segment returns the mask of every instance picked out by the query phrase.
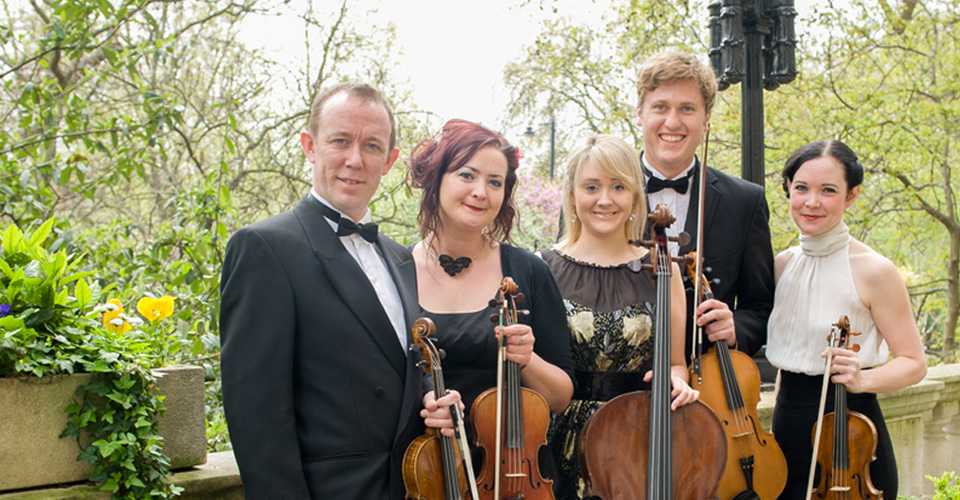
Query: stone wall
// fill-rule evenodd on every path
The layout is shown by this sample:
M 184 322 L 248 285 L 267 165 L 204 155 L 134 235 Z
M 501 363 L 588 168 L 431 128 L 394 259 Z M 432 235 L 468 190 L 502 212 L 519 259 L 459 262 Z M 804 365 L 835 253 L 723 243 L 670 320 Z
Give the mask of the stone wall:
M 41 377 L 0 378 L 0 492 L 17 489 L 87 480 L 92 474 L 92 466 L 86 461 L 77 461 L 77 457 L 86 443 L 85 435 L 81 434 L 81 442 L 71 438 L 58 438 L 69 418 L 63 411 L 75 399 L 78 386 L 88 384 L 92 377 L 88 374 L 76 374 Z M 206 459 L 206 442 L 204 396 L 204 373 L 201 367 L 183 366 L 157 370 L 163 373 L 157 384 L 157 389 L 165 398 L 166 413 L 158 422 L 159 432 L 166 440 L 162 451 L 171 459 L 171 470 L 203 464 Z

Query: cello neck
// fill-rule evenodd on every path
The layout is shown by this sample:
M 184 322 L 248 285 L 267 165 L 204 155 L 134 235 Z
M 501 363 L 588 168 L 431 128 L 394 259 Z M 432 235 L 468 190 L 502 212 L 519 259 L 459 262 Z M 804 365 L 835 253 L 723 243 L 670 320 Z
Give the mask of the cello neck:
M 663 227 L 656 228 L 656 256 L 657 300 L 655 322 L 655 340 L 653 362 L 653 376 L 651 384 L 650 405 L 649 448 L 647 486 L 647 500 L 664 500 L 672 497 L 672 432 L 670 403 L 671 383 L 671 360 L 670 345 L 671 329 L 670 284 L 672 273 L 666 235 Z

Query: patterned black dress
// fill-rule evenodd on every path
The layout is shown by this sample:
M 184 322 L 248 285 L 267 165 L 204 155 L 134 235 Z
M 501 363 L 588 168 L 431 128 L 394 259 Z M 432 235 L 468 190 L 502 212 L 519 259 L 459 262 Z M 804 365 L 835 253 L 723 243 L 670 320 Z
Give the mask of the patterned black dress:
M 643 382 L 643 375 L 651 368 L 654 343 L 654 311 L 656 295 L 656 282 L 648 272 L 633 273 L 625 264 L 609 267 L 580 262 L 555 250 L 549 250 L 542 253 L 557 281 L 566 310 L 574 368 L 578 386 L 569 407 L 554 418 L 548 437 L 559 471 L 558 483 L 555 487 L 557 500 L 582 499 L 585 487 L 580 474 L 577 449 L 580 434 L 588 418 L 606 401 L 620 394 L 649 388 L 649 384 Z M 643 258 L 643 263 L 649 263 L 649 255 Z

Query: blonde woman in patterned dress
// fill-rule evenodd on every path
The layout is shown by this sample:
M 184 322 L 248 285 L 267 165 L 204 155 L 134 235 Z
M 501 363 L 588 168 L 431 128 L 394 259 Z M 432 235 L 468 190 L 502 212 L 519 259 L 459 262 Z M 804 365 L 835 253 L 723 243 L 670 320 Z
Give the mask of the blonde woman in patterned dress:
M 580 433 L 588 418 L 606 401 L 623 393 L 649 388 L 654 342 L 656 295 L 656 282 L 648 271 L 639 271 L 638 263 L 649 264 L 651 258 L 648 249 L 631 245 L 628 240 L 637 238 L 644 226 L 647 212 L 640 161 L 633 148 L 621 139 L 606 134 L 589 137 L 572 152 L 567 163 L 563 195 L 564 235 L 556 246 L 542 254 L 557 281 L 564 302 L 570 333 L 571 349 L 578 386 L 569 407 L 555 418 L 548 438 L 560 470 L 556 491 L 558 500 L 582 498 L 584 489 L 576 453 Z M 691 403 L 700 395 L 688 385 L 688 374 L 683 357 L 686 303 L 679 267 L 674 263 L 670 294 L 671 308 L 672 409 Z

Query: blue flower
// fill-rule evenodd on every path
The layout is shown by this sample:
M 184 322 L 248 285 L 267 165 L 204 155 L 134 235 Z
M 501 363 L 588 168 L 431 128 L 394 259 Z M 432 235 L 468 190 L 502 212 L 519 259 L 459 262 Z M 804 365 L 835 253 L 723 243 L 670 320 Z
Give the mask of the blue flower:
M 0 304 L 0 318 L 1 318 L 10 314 L 11 310 L 11 306 L 8 304 Z

